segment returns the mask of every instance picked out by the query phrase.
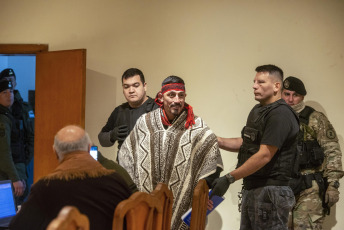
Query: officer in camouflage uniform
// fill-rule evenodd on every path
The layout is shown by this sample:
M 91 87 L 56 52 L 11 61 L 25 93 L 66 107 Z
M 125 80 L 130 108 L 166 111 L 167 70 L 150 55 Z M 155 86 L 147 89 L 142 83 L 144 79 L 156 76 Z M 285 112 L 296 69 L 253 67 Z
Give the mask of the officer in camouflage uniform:
M 289 225 L 290 229 L 321 229 L 326 215 L 329 214 L 330 209 L 339 199 L 339 179 L 343 176 L 342 163 L 341 159 L 342 155 L 335 130 L 332 125 L 324 114 L 315 110 L 304 103 L 304 97 L 307 93 L 304 84 L 300 79 L 293 77 L 287 77 L 283 84 L 284 88 L 282 94 L 282 98 L 298 113 L 300 120 L 300 129 L 297 150 L 299 154 L 299 160 L 300 174 L 296 180 L 295 178 L 291 184 L 296 196 L 296 203 L 290 216 Z
M 27 168 L 33 157 L 34 151 L 34 114 L 32 109 L 30 105 L 26 102 L 24 102 L 18 90 L 14 90 L 14 100 L 13 104 L 11 108 L 11 114 L 14 120 L 13 121 L 11 137 L 11 148 L 13 160 L 19 176 L 21 180 L 27 184 L 28 175 Z M 17 87 L 16 86 L 16 77 L 14 72 L 12 68 L 8 68 L 3 70 L 0 74 L 0 81 L 5 80 L 13 82 L 13 88 Z M 27 195 L 29 190 L 29 186 L 27 186 L 23 196 L 17 198 L 16 202 L 18 206 L 23 202 Z M 32 178 L 32 167 L 28 167 L 30 173 Z
M 11 133 L 13 121 L 13 118 L 9 109 L 13 103 L 13 89 L 12 82 L 2 80 L 4 81 L 0 81 L 0 180 L 11 180 L 13 184 L 14 190 L 16 197 L 22 196 L 25 189 L 25 184 L 19 176 L 12 158 L 11 147 Z

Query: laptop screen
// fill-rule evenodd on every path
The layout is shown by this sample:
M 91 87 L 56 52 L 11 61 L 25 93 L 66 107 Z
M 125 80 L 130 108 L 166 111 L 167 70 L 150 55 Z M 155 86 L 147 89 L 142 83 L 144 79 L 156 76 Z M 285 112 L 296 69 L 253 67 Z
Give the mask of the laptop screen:
M 17 208 L 16 210 L 15 200 L 12 187 L 12 184 L 10 180 L 6 180 L 4 181 L 0 181 L 0 208 L 1 206 L 0 213 L 0 227 L 6 227 L 10 224 L 9 223 L 12 218 L 16 213 Z

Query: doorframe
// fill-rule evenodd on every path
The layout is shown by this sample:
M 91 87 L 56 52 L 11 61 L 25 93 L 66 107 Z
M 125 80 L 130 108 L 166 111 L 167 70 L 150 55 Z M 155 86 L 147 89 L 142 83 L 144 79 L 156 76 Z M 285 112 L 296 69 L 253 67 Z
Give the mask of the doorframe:
M 0 44 L 0 54 L 35 54 L 41 52 L 47 52 L 48 50 L 48 44 Z
M 38 53 L 44 52 L 48 52 L 48 44 L 0 44 L 0 55 L 35 55 Z M 33 174 L 31 179 L 34 181 L 34 176 Z M 32 172 L 34 175 L 34 168 L 32 168 Z

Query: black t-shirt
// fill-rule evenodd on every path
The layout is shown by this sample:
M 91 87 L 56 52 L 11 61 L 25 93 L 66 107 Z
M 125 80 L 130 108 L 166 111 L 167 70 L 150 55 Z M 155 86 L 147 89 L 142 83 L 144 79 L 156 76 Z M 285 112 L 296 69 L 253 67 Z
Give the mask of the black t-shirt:
M 283 146 L 287 146 L 293 141 L 299 130 L 299 126 L 295 117 L 295 116 L 291 110 L 285 106 L 279 106 L 274 109 L 267 114 L 264 132 L 262 136 L 261 144 L 269 145 L 277 147 L 280 150 Z

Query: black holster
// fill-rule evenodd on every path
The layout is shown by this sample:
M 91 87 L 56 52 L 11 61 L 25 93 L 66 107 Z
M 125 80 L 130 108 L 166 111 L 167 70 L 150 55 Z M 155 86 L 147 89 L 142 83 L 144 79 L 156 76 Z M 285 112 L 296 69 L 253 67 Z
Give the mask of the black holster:
M 312 182 L 314 179 L 317 183 L 319 188 L 319 196 L 321 197 L 322 201 L 322 205 L 324 209 L 325 214 L 329 215 L 330 213 L 330 206 L 329 208 L 326 202 L 325 204 L 325 197 L 326 191 L 328 186 L 327 179 L 322 177 L 322 173 L 315 173 L 313 174 L 301 175 L 301 176 L 291 179 L 289 185 L 295 194 L 293 195 L 298 195 L 302 190 L 308 189 L 312 187 Z
M 317 183 L 319 187 L 319 192 L 321 196 L 322 196 L 325 190 L 325 185 L 324 180 L 321 173 L 315 173 L 313 174 L 301 175 L 296 178 L 291 179 L 289 185 L 292 189 L 293 190 L 295 195 L 297 195 L 302 191 L 306 189 L 308 189 L 312 187 L 312 182 L 314 179 Z

